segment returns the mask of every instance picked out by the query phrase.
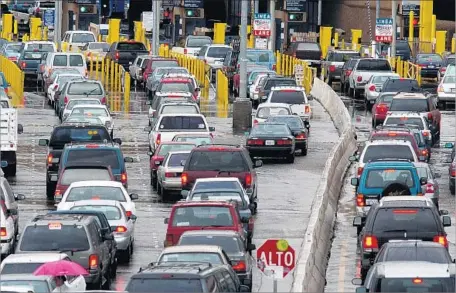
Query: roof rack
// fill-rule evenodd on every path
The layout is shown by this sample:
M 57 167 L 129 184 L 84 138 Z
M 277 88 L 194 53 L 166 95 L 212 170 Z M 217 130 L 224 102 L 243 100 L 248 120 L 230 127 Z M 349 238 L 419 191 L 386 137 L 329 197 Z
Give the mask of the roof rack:
M 375 130 L 397 130 L 411 132 L 410 128 L 406 125 L 402 125 L 404 126 L 397 124 L 399 125 L 380 125 L 375 128 Z
M 67 145 L 74 146 L 78 146 L 91 144 L 100 145 L 104 144 L 109 145 L 115 146 L 115 144 L 113 141 L 109 141 L 106 139 L 105 139 L 101 142 L 97 141 L 93 141 L 87 140 L 89 141 L 72 141 L 66 144 Z
M 373 159 L 368 161 L 369 163 L 372 162 L 377 162 L 394 161 L 409 162 L 413 162 L 409 159 L 395 158 L 376 158 L 378 159 Z
M 36 222 L 40 220 L 44 220 L 48 218 L 50 215 L 51 219 L 53 217 L 59 218 L 59 215 L 61 218 L 66 217 L 70 217 L 78 221 L 79 222 L 82 220 L 85 215 L 71 214 L 47 214 L 43 215 L 38 215 L 34 217 L 31 221 L 32 222 Z

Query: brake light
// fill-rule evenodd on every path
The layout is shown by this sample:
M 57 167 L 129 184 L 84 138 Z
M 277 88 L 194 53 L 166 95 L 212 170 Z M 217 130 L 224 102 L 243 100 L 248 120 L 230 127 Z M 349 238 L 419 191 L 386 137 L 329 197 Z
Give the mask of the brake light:
M 122 183 L 125 184 L 126 184 L 128 179 L 127 174 L 126 172 L 125 172 L 121 174 L 121 178 L 120 178 Z
M 277 140 L 277 145 L 291 145 L 292 143 L 292 141 L 287 139 L 288 140 Z
M 272 66 L 272 70 L 275 71 L 276 69 L 276 64 L 273 64 Z
M 420 278 L 414 278 L 413 281 L 414 284 L 422 284 L 423 282 L 424 281 Z
M 296 58 L 296 53 L 294 53 L 293 52 L 292 57 Z
M 428 156 L 428 150 L 426 149 L 424 150 L 422 150 L 421 153 L 423 156 Z
M 245 176 L 245 183 L 246 187 L 250 187 L 252 183 L 252 175 L 249 173 L 248 172 Z
M 1 227 L 0 230 L 0 236 L 2 237 L 6 237 L 7 235 L 6 227 Z
M 396 214 L 416 214 L 417 212 L 417 210 L 414 210 L 409 209 L 405 210 L 393 210 L 393 213 Z
M 387 135 L 391 137 L 397 136 L 397 133 L 391 132 L 390 131 Z
M 451 169 L 450 173 L 451 178 L 452 177 L 456 177 L 456 168 L 455 164 L 451 164 L 450 171 Z
M 118 51 L 116 51 L 115 54 L 115 59 L 118 60 L 119 60 L 119 56 L 120 56 Z
M 181 185 L 184 186 L 188 183 L 188 174 L 185 172 L 184 171 L 181 175 Z
M 235 265 L 232 266 L 233 270 L 238 271 L 244 271 L 246 270 L 246 266 L 245 262 L 241 261 L 239 262 Z
M 441 84 L 438 88 L 438 92 L 444 92 L 444 89 L 442 85 Z
M 346 76 L 349 76 L 351 74 L 352 70 L 347 70 L 345 73 Z
M 99 147 L 98 145 L 94 144 L 89 144 L 85 146 L 87 147 L 85 148 L 94 149 L 95 149 Z
M 433 241 L 434 242 L 435 242 L 439 243 L 445 247 L 448 247 L 448 241 L 446 237 L 447 236 L 436 235 L 438 236 L 434 236 Z
M 131 217 L 132 216 L 132 212 L 130 211 L 126 211 L 126 215 L 127 217 Z
M 426 193 L 434 193 L 434 188 L 433 184 L 428 183 L 426 186 Z
M 87 57 L 90 57 L 91 56 L 91 52 L 88 52 L 87 55 Z
M 255 139 L 252 139 L 248 140 L 247 144 L 250 145 L 263 145 L 264 141 L 263 140 Z
M 106 97 L 103 97 L 101 100 L 101 104 L 106 105 L 107 101 Z
M 423 64 L 422 64 L 417 64 L 422 68 L 427 66 Z
M 173 236 L 171 234 L 167 234 L 166 237 L 166 239 L 164 245 L 166 247 L 173 246 Z
M 295 137 L 298 139 L 305 139 L 306 138 L 306 134 L 304 133 L 300 134 Z
M 361 82 L 362 80 L 362 76 L 358 76 L 357 78 L 357 82 Z
M 423 134 L 423 136 L 427 137 L 431 134 L 427 131 L 424 131 Z
M 305 108 L 305 113 L 310 113 L 310 106 L 306 105 Z
M 58 88 L 58 85 L 55 85 L 53 89 L 54 89 L 55 92 Z
M 255 119 L 253 122 L 254 125 L 257 125 L 259 123 L 258 120 Z
M 440 70 L 442 73 L 445 72 L 446 72 L 446 67 L 441 67 Z
M 127 231 L 127 228 L 124 226 L 117 226 L 115 232 L 118 233 L 123 233 Z
M 433 117 L 432 113 L 428 113 L 427 117 L 429 120 L 433 119 Z
M 369 91 L 375 91 L 376 89 L 375 85 L 371 85 L 369 88 Z
M 334 65 L 332 65 L 329 67 L 329 71 L 331 72 L 334 72 L 336 68 Z
M 4 87 L 4 91 L 7 95 L 8 93 L 8 87 L 6 87 L 5 89 Z
M 55 192 L 54 196 L 57 197 L 61 197 L 62 195 L 61 190 L 60 189 L 56 189 Z
M 381 104 L 378 105 L 377 108 L 376 107 L 378 113 L 384 113 L 388 111 L 388 108 L 386 104 L 381 103 Z
M 185 55 L 186 53 L 187 55 L 188 51 L 185 47 L 184 52 Z
M 64 99 L 64 104 L 66 105 L 67 104 L 69 100 L 67 96 L 65 96 Z
M 9 60 L 13 61 L 17 61 L 17 57 L 8 57 Z
M 358 176 L 362 176 L 361 175 L 363 171 L 363 167 L 358 167 L 357 172 Z
M 364 236 L 362 246 L 363 244 L 363 248 L 366 250 L 378 249 L 378 240 L 376 236 L 366 236 L 368 235 Z
M 166 172 L 165 175 L 166 178 L 172 178 L 177 177 L 177 173 L 171 172 Z
M 89 268 L 92 269 L 96 269 L 98 268 L 99 258 L 98 260 L 98 255 L 93 254 L 89 256 Z
M 159 145 L 161 142 L 161 135 L 162 134 L 158 133 L 156 139 L 155 143 L 157 144 L 155 145 Z
M 366 205 L 365 204 L 364 195 L 362 194 L 357 194 L 356 200 L 356 204 L 358 207 L 362 207 Z

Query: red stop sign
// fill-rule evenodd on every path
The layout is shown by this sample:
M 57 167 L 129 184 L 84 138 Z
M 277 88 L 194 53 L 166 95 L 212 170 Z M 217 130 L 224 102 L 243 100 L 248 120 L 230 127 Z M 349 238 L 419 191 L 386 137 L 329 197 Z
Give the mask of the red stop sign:
M 277 239 L 269 239 L 264 242 L 262 246 L 257 249 L 257 265 L 259 269 L 263 272 L 267 266 L 279 266 L 283 267 L 283 277 L 287 276 L 295 267 L 295 251 L 286 241 Z

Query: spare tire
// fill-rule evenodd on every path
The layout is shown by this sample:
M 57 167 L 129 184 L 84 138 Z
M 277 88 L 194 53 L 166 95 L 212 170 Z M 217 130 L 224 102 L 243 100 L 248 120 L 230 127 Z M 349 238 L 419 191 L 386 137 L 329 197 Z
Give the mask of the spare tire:
M 382 197 L 385 196 L 398 196 L 411 195 L 411 192 L 407 185 L 401 183 L 395 182 L 394 182 L 385 187 L 382 192 Z

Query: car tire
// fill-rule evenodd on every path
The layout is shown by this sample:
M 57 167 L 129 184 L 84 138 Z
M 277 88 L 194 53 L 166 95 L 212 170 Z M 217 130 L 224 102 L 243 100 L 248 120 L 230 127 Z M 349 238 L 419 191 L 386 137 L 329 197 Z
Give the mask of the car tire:
M 158 181 L 157 179 L 156 191 L 157 189 L 157 194 L 160 195 L 161 195 L 162 190 L 161 189 L 161 185 Z
M 364 284 L 368 271 L 368 269 L 366 269 L 362 267 L 361 267 L 360 271 L 360 275 L 362 282 L 362 284 Z
M 118 260 L 115 256 L 115 260 L 114 262 L 111 266 L 110 271 L 110 275 L 112 279 L 115 279 L 117 274 Z
M 456 191 L 455 193 L 456 190 L 455 185 L 451 185 L 451 183 L 449 187 L 451 195 L 455 195 Z
M 102 284 L 101 287 L 102 290 L 110 290 L 111 284 L 111 267 L 109 267 L 105 277 L 106 279 L 105 283 Z
M 294 163 L 295 159 L 295 157 L 294 153 L 289 155 L 286 157 L 287 164 L 288 163 L 292 163 L 290 164 Z
M 152 186 L 155 191 L 156 189 L 158 193 L 158 181 L 156 177 L 152 177 Z
M 306 147 L 301 149 L 301 155 L 303 156 L 307 156 L 307 152 L 308 150 L 307 145 Z
M 328 82 L 327 80 L 328 85 L 332 87 L 333 80 L 332 79 L 329 75 L 328 77 Z
M 162 201 L 165 201 L 168 196 L 168 192 L 161 184 L 160 186 L 160 194 L 162 198 Z
M 4 169 L 4 173 L 6 177 L 12 177 L 16 176 L 17 166 L 16 162 L 15 164 L 10 164 L 6 167 Z
M 50 182 L 46 182 L 46 194 L 47 200 L 54 200 L 55 187 Z

